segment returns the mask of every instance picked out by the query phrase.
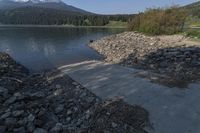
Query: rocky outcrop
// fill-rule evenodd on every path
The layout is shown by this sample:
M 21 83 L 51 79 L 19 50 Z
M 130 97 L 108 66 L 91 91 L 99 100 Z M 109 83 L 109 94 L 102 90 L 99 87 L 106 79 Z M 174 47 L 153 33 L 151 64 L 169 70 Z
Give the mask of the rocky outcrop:
M 133 32 L 125 32 L 123 33 L 106 37 L 89 44 L 90 48 L 91 47 L 104 56 L 106 61 L 113 63 L 118 63 L 127 66 L 136 68 L 152 70 L 154 72 L 165 75 L 168 79 L 172 79 L 178 81 L 182 80 L 186 82 L 191 82 L 195 81 L 200 80 L 200 49 L 199 45 L 193 44 L 186 40 L 189 40 L 182 35 L 160 36 L 147 36 L 139 33 Z
M 142 107 L 129 105 L 118 98 L 103 101 L 95 95 L 66 75 L 63 75 L 56 70 L 49 72 L 34 74 L 30 74 L 26 68 L 17 63 L 7 54 L 0 53 L 0 69 L 1 73 L 0 78 L 0 132 L 5 133 L 9 132 L 22 133 L 30 132 L 37 133 L 48 133 L 46 132 L 58 133 L 67 132 L 65 133 L 86 132 L 116 132 L 145 133 L 144 127 L 148 125 L 148 112 L 144 109 Z

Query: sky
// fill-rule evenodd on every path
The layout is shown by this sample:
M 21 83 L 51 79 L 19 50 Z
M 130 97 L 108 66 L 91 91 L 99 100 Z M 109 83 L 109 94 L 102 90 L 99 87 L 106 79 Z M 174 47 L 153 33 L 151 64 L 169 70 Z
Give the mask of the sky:
M 200 1 L 198 0 L 62 0 L 69 5 L 72 5 L 91 12 L 102 14 L 127 14 L 138 13 L 139 11 L 143 11 L 147 8 L 156 7 L 164 7 L 174 5 L 185 5 L 193 2 Z

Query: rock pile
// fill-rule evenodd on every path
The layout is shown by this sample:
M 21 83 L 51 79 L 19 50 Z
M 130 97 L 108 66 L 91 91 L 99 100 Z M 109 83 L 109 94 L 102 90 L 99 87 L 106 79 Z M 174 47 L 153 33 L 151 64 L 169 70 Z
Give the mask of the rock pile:
M 131 106 L 119 99 L 115 99 L 103 101 L 99 98 L 66 75 L 61 75 L 61 73 L 56 70 L 49 72 L 34 74 L 29 74 L 27 69 L 14 61 L 6 54 L 0 53 L 0 60 L 1 64 L 0 69 L 3 74 L 0 75 L 0 133 L 14 132 L 15 133 L 24 133 L 28 132 L 32 133 L 46 133 L 48 132 L 57 133 L 96 132 L 116 132 L 145 133 L 144 128 L 148 123 L 148 112 L 144 109 L 138 106 Z
M 152 70 L 157 73 L 164 74 L 170 77 L 173 77 L 174 80 L 180 80 L 191 81 L 200 80 L 200 47 L 196 45 L 186 44 L 188 43 L 187 38 L 181 35 L 163 36 L 156 36 L 154 37 L 150 36 L 146 36 L 142 34 L 134 32 L 125 32 L 120 34 L 114 35 L 101 39 L 89 44 L 90 48 L 91 47 L 104 56 L 106 61 L 113 63 L 117 63 L 131 67 L 146 69 Z

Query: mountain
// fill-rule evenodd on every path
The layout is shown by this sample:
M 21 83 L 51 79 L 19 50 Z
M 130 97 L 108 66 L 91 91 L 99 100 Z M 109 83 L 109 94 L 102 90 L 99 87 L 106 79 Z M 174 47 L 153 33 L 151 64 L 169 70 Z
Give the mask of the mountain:
M 7 10 L 17 8 L 31 5 L 33 3 L 25 2 L 19 2 L 8 0 L 3 0 L 1 1 L 0 2 L 0 9 L 3 10 Z
M 91 14 L 91 13 L 81 9 L 68 5 L 60 0 L 1 0 L 0 3 L 0 10 L 10 10 L 19 8 L 30 7 L 35 7 L 46 8 L 60 10 L 72 12 L 75 12 L 83 14 Z
M 193 9 L 191 8 L 197 9 L 198 8 L 199 10 L 200 6 L 200 1 L 196 2 L 195 2 L 191 4 L 184 6 L 184 7 L 188 9 Z
M 191 4 L 184 6 L 183 8 L 187 10 L 189 14 L 195 16 L 199 16 L 200 18 L 200 1 L 196 2 L 195 2 Z

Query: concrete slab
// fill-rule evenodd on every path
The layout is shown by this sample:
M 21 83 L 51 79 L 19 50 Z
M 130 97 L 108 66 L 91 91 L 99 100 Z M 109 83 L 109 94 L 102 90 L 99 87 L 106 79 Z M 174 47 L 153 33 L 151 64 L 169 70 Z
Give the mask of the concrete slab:
M 149 130 L 150 133 L 200 133 L 200 83 L 191 84 L 186 88 L 180 88 L 174 87 L 172 88 L 165 86 L 153 83 L 146 79 L 136 76 L 136 74 L 142 70 L 138 70 L 110 64 L 98 61 L 86 61 L 79 63 L 63 66 L 59 68 L 63 74 L 67 74 L 87 88 L 102 98 L 109 98 L 115 96 L 119 96 L 123 98 L 127 102 L 131 104 L 135 104 L 140 105 L 149 111 L 150 115 L 150 119 L 153 129 Z

